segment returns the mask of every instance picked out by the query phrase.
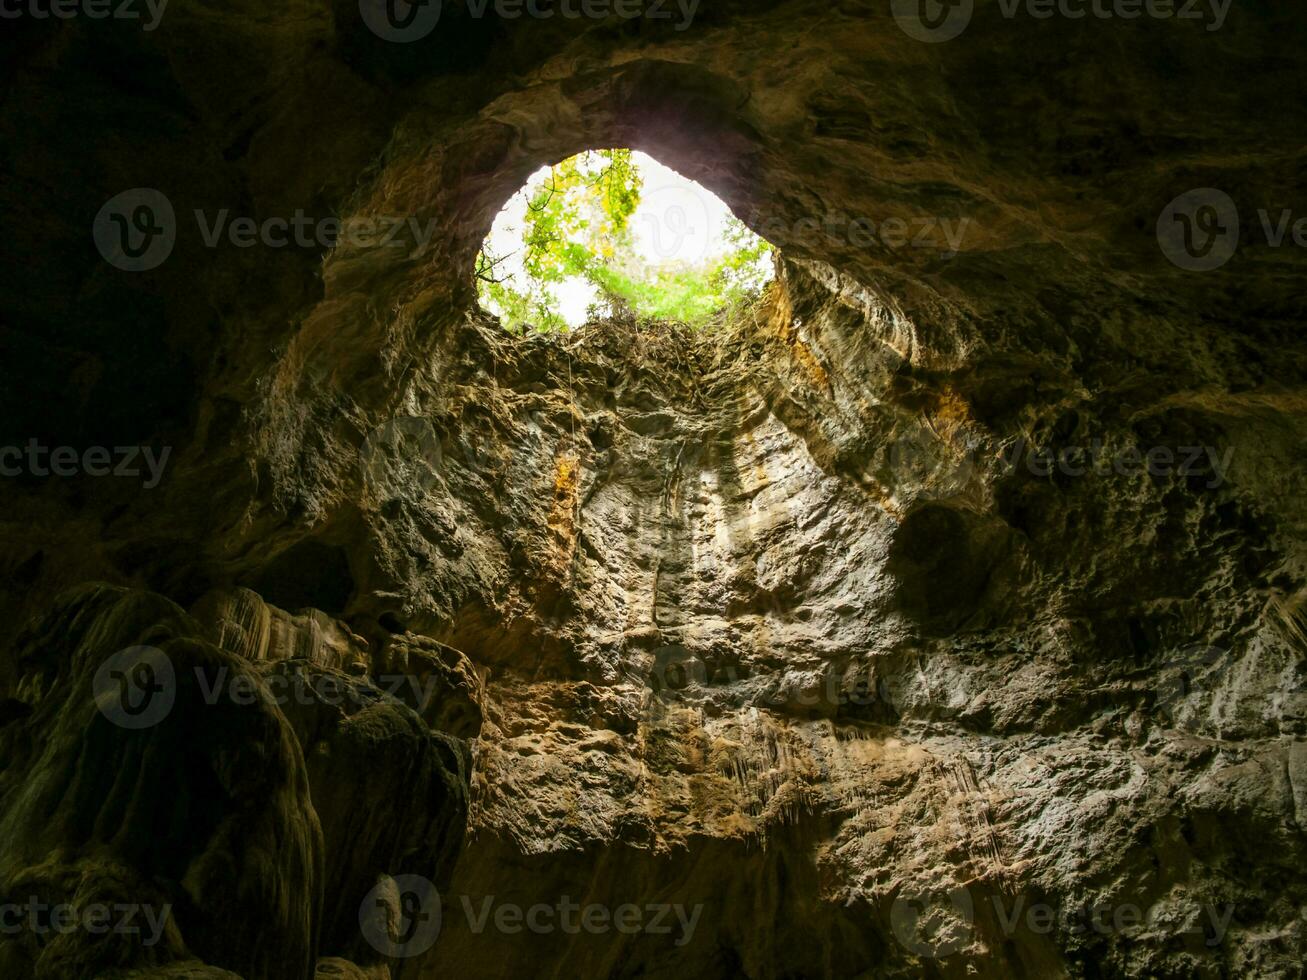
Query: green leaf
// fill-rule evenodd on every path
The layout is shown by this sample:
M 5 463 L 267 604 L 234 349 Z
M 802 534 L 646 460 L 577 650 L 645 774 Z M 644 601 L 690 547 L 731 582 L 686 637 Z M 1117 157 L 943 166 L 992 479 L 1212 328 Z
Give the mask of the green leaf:
M 525 276 L 501 275 L 507 259 L 483 251 L 477 258 L 477 287 L 482 304 L 497 311 L 504 326 L 511 331 L 567 329 L 551 286 L 573 279 L 583 279 L 595 287 L 609 311 L 627 310 L 639 317 L 703 326 L 757 298 L 767 279 L 771 246 L 733 217 L 724 236 L 730 247 L 722 257 L 693 266 L 668 263 L 648 265 L 636 253 L 628 222 L 639 206 L 644 181 L 629 148 L 585 152 L 556 164 L 527 189 L 527 208 L 522 236 L 521 261 Z

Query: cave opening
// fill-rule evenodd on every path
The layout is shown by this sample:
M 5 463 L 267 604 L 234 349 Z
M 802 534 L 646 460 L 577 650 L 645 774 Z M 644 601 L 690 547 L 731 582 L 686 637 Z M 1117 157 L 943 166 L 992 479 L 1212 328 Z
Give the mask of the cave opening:
M 774 246 L 747 227 L 717 195 L 640 150 L 619 147 L 587 150 L 535 171 L 499 212 L 476 257 L 475 280 L 479 305 L 511 333 L 569 331 L 598 320 L 625 322 L 671 322 L 702 330 L 732 322 L 752 308 L 772 281 L 778 254 Z
M 0 357 L 6 364 L 0 541 L 0 980 L 420 980 L 424 977 L 737 978 L 1300 976 L 1307 951 L 1307 502 L 1299 462 L 1307 431 L 1303 250 L 1288 211 L 1303 183 L 1295 82 L 1307 22 L 1286 4 L 1230 4 L 1228 28 L 1104 3 L 1084 20 L 1049 4 L 741 2 L 404 2 L 161 3 L 162 23 L 9 3 L 0 113 L 8 275 L 0 280 Z

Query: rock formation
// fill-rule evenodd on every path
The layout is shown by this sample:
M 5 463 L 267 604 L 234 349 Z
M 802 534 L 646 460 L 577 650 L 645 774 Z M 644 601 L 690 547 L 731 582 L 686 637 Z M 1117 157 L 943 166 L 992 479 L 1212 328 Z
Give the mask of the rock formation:
M 0 541 L 0 912 L 0 976 L 41 978 L 812 977 L 1299 976 L 1307 953 L 1307 498 L 1303 250 L 1279 215 L 1304 203 L 1302 18 L 1294 8 L 1247 0 L 1221 20 L 1038 17 L 980 0 L 962 36 L 923 43 L 896 22 L 897 2 L 704 2 L 687 29 L 657 18 L 504 18 L 447 2 L 432 32 L 407 44 L 379 37 L 354 3 L 172 0 L 153 31 L 124 18 L 16 18 L 0 39 L 4 397 L 4 500 Z M 696 334 L 669 324 L 597 322 L 566 336 L 511 337 L 475 305 L 472 262 L 498 208 L 540 165 L 604 145 L 638 147 L 711 189 L 780 249 L 777 281 L 743 323 Z M 1174 262 L 1158 232 L 1169 202 L 1202 187 L 1228 194 L 1242 218 L 1229 262 L 1207 272 Z M 97 214 L 123 192 L 172 205 L 171 254 L 153 269 L 125 272 L 97 250 Z M 51 907 L 167 910 L 156 933 L 54 928 Z M 162 476 L 94 476 L 87 448 L 147 447 Z M 300 218 L 311 237 L 237 245 L 233 221 Z M 27 446 L 74 448 L 82 468 L 67 478 L 30 462 Z

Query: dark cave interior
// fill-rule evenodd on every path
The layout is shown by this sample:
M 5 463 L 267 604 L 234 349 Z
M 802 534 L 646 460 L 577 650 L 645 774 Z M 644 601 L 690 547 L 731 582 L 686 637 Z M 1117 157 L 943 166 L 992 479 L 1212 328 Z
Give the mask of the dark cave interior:
M 0 358 L 0 616 L 0 977 L 138 980 L 479 977 L 1295 977 L 1307 958 L 1307 535 L 1304 204 L 1303 12 L 1272 0 L 1204 4 L 1060 3 L 738 0 L 537 4 L 191 1 L 50 7 L 9 3 L 0 42 Z M 669 322 L 599 320 L 568 332 L 511 336 L 476 302 L 475 262 L 498 211 L 536 170 L 592 148 L 633 147 L 708 189 L 778 250 L 775 279 L 747 315 L 711 331 Z

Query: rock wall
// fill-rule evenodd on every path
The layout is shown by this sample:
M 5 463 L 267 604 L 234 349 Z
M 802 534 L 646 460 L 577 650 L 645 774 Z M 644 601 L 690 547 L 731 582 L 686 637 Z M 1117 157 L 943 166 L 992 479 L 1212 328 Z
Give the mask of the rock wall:
M 28 931 L 0 936 L 5 976 L 296 977 L 557 976 L 1293 976 L 1304 962 L 1305 672 L 1303 257 L 1259 239 L 1255 210 L 1293 206 L 1301 188 L 1300 17 L 1271 3 L 1240 3 L 1220 31 L 1185 22 L 1008 18 L 982 1 L 967 34 L 944 45 L 914 41 L 881 3 L 705 3 L 688 31 L 651 22 L 477 19 L 450 5 L 431 37 L 401 46 L 369 33 L 354 4 L 173 1 L 156 31 L 117 22 L 17 20 L 2 49 L 0 261 L 24 275 L 0 280 L 6 374 L 0 445 L 169 447 L 162 480 L 6 477 L 0 572 L 0 898 L 83 905 L 129 901 L 172 910 L 160 940 Z M 702 336 L 652 324 L 598 323 L 565 337 L 511 338 L 473 304 L 472 260 L 498 208 L 534 168 L 590 146 L 640 147 L 712 189 L 783 252 L 776 284 L 746 322 Z M 1245 216 L 1238 255 L 1210 274 L 1178 268 L 1158 246 L 1157 217 L 1179 193 L 1221 187 Z M 173 252 L 156 270 L 123 273 L 97 254 L 90 231 L 104 202 L 141 186 L 166 195 L 178 217 Z M 209 247 L 203 233 L 224 208 L 232 216 L 402 220 L 399 246 Z M 144 728 L 114 722 L 114 686 L 170 669 L 171 709 Z M 437 936 L 409 913 L 405 876 L 431 881 L 441 896 Z M 495 916 L 544 904 L 549 929 Z M 421 956 L 394 938 L 420 925 Z

